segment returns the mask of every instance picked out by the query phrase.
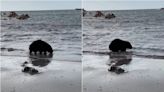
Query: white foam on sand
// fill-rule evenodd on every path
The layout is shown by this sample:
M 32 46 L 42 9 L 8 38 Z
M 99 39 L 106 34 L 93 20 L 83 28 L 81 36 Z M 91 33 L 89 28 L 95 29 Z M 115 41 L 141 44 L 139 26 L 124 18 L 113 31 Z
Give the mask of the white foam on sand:
M 127 73 L 119 74 L 112 73 L 108 71 L 109 66 L 106 64 L 111 61 L 110 60 L 109 56 L 105 56 L 91 55 L 85 54 L 87 55 L 83 55 L 83 92 L 163 92 L 164 88 L 164 60 L 162 59 L 153 59 L 147 58 L 133 57 L 132 60 L 129 65 L 126 65 L 122 66 L 125 70 L 126 68 Z
M 1 66 L 1 92 L 80 92 L 81 90 L 81 62 L 76 62 L 58 61 L 52 60 L 49 65 L 46 66 L 42 68 L 36 67 L 41 73 L 40 74 L 32 75 L 27 74 L 20 71 L 24 68 L 20 66 L 23 62 L 27 60 L 27 57 L 16 57 L 2 56 Z

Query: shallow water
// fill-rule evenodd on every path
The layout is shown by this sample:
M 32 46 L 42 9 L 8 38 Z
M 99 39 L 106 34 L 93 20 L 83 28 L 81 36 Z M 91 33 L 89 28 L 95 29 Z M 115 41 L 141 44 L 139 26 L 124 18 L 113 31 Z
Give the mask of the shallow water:
M 111 41 L 117 38 L 119 38 L 125 40 L 130 41 L 133 47 L 133 54 L 140 56 L 156 58 L 164 58 L 164 11 L 158 10 L 123 10 L 121 11 L 103 11 L 104 14 L 111 13 L 111 12 L 115 14 L 117 18 L 109 19 L 110 20 L 102 18 L 104 17 L 98 18 L 94 18 L 93 16 L 95 13 L 95 11 L 89 11 L 87 15 L 83 18 L 83 48 L 84 52 L 88 52 L 93 53 L 93 52 L 100 53 L 104 53 L 109 52 L 108 47 Z

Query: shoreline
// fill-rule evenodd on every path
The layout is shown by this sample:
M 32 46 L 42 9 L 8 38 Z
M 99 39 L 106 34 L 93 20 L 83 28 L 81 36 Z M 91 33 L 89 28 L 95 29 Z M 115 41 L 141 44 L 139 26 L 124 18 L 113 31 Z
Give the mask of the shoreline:
M 53 92 L 76 92 L 81 91 L 81 62 L 69 62 L 65 61 L 59 62 L 61 61 L 52 60 L 47 66 L 43 67 L 33 66 L 34 68 L 38 69 L 40 73 L 39 74 L 31 75 L 30 74 L 21 72 L 21 70 L 24 68 L 21 66 L 24 61 L 28 60 L 27 57 L 5 57 L 1 56 L 1 61 L 2 59 L 1 65 L 4 65 L 2 66 L 1 67 L 1 87 L 2 92 L 46 92 L 44 91 Z
M 122 74 L 118 74 L 111 72 L 107 71 L 110 66 L 108 66 L 108 62 L 110 62 L 110 60 L 109 56 L 90 55 L 86 55 L 85 53 L 84 57 L 83 62 L 84 60 L 83 67 L 84 65 L 83 72 L 83 79 L 84 77 L 83 88 L 84 92 L 128 92 L 161 92 L 164 90 L 163 85 L 164 87 L 164 78 L 161 76 L 164 76 L 164 70 L 163 65 L 164 67 L 163 59 L 152 59 L 148 58 L 132 57 L 132 61 L 127 65 L 125 65 L 119 66 L 123 68 L 128 72 Z

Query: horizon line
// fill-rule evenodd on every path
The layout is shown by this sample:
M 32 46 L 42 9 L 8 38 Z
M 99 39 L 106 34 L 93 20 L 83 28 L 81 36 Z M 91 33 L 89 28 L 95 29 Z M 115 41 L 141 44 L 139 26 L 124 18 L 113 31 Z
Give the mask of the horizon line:
M 0 11 L 4 12 L 2 11 L 47 11 L 60 10 L 58 11 L 63 10 L 70 10 L 83 9 L 87 11 L 106 11 L 110 10 L 108 11 L 121 10 L 145 10 L 158 9 L 160 10 L 162 8 L 150 8 L 136 9 L 91 9 L 79 8 L 76 8 L 72 9 L 45 9 L 31 10 L 0 10 Z
M 78 9 L 76 8 L 74 9 L 44 9 L 32 10 L 0 10 L 1 11 L 47 11 L 60 10 L 73 10 Z
M 96 9 L 98 10 L 94 9 L 93 10 L 89 9 L 84 9 L 87 11 L 104 11 L 113 10 L 111 11 L 118 10 L 154 10 L 155 9 L 160 10 L 162 8 L 141 8 L 137 9 Z

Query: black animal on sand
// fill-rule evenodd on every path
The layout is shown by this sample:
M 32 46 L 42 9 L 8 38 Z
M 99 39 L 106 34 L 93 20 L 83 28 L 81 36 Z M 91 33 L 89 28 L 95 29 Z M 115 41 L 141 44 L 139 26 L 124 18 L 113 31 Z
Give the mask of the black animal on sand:
M 132 49 L 132 44 L 131 46 L 130 42 L 119 39 L 114 39 L 116 40 L 113 40 L 109 46 L 109 49 L 113 52 L 120 52 L 118 51 L 125 52 L 126 50 L 127 49 Z
M 37 40 L 33 42 L 32 42 L 30 46 L 29 47 L 30 54 L 32 54 L 33 51 L 36 55 L 38 51 L 40 54 L 44 53 L 46 55 L 48 51 L 51 55 L 53 53 L 53 49 L 52 48 L 47 42 L 41 40 Z

